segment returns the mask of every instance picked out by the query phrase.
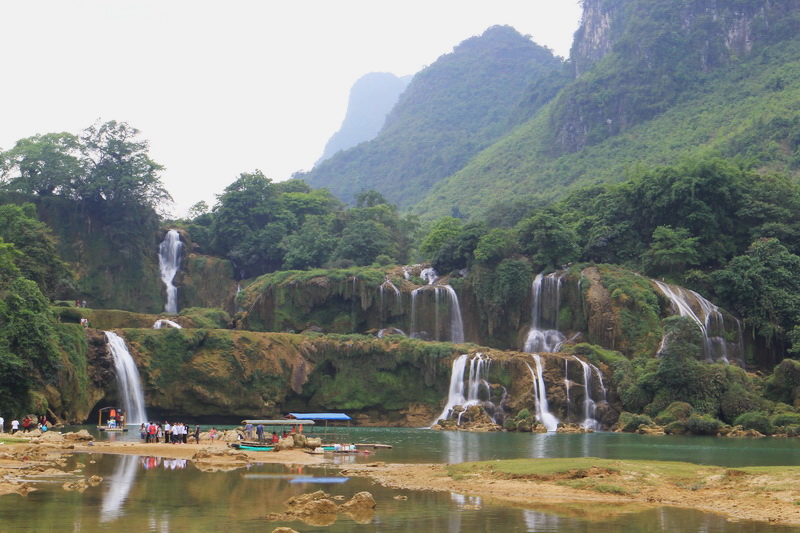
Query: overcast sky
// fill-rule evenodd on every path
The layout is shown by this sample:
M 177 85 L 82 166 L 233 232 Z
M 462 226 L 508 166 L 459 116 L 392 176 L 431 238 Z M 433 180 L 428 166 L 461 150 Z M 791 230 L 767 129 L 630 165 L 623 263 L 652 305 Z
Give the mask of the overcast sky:
M 76 134 L 99 119 L 125 121 L 142 132 L 141 137 L 149 141 L 151 158 L 166 167 L 162 175 L 165 186 L 175 199 L 175 213 L 181 215 L 198 200 L 213 203 L 216 196 L 241 173 L 259 169 L 275 181 L 287 179 L 294 171 L 310 169 L 344 118 L 350 88 L 357 79 L 368 72 L 390 72 L 400 76 L 416 73 L 464 40 L 497 24 L 508 24 L 566 58 L 581 15 L 578 0 L 312 0 L 193 1 L 39 0 L 12 2 L 4 0 L 0 6 L 2 63 L 0 135 L 0 149 L 10 149 L 17 140 L 37 134 L 64 131 Z

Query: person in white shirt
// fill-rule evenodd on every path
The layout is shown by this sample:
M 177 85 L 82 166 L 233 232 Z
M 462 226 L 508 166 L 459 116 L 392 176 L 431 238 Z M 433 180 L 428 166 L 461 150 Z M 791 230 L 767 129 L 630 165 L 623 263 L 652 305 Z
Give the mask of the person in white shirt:
M 1 415 L 0 418 L 0 433 L 4 433 L 4 419 Z
M 19 423 L 18 419 L 14 418 L 11 423 L 12 435 L 18 431 L 19 429 Z

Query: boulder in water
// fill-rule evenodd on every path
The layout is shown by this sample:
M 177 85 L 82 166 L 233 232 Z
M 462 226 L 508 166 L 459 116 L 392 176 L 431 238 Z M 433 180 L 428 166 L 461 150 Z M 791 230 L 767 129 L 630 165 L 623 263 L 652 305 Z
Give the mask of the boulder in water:
M 374 509 L 377 504 L 370 492 L 363 491 L 356 494 L 346 503 L 342 504 L 341 509 L 342 511 L 357 510 Z
M 63 435 L 64 439 L 71 441 L 92 441 L 93 437 L 86 429 L 82 429 L 77 432 L 73 432 L 67 433 Z

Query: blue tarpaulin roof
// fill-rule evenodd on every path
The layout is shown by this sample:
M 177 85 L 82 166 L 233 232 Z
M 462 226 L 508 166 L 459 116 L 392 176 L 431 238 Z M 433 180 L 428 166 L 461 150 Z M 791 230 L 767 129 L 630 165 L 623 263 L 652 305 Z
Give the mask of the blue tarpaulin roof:
M 293 417 L 300 420 L 352 420 L 349 416 L 343 413 L 289 413 L 289 416 Z

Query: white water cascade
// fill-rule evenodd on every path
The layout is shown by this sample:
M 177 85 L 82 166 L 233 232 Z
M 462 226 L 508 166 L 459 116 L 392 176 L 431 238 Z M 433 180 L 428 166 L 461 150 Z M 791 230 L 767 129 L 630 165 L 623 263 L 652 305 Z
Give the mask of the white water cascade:
M 710 361 L 722 360 L 726 362 L 730 360 L 729 346 L 725 336 L 725 329 L 724 318 L 718 307 L 704 298 L 699 294 L 692 290 L 670 285 L 657 280 L 653 280 L 660 290 L 670 301 L 673 307 L 680 316 L 688 317 L 700 327 L 703 338 L 703 349 L 706 359 Z M 737 339 L 738 343 L 734 346 L 734 350 L 740 358 L 742 352 L 741 340 Z M 699 313 L 696 313 L 691 304 L 693 299 L 699 309 Z M 659 353 L 665 348 L 666 337 L 662 342 Z M 737 320 L 737 326 L 741 335 L 741 325 Z
M 469 374 L 465 383 L 465 375 L 469 354 L 464 354 L 455 359 L 453 363 L 447 402 L 440 416 L 435 419 L 434 424 L 440 420 L 449 418 L 457 405 L 465 408 L 487 402 L 481 399 L 481 392 L 485 390 L 485 398 L 489 397 L 490 387 L 484 376 L 488 373 L 490 359 L 479 353 L 471 359 Z M 461 416 L 459 413 L 459 424 Z
M 177 288 L 173 283 L 175 276 L 179 270 L 182 253 L 183 244 L 180 239 L 180 235 L 177 230 L 173 229 L 168 231 L 159 247 L 159 264 L 161 273 L 161 277 L 166 287 L 167 301 L 164 309 L 166 313 L 176 314 L 178 312 L 177 295 Z
M 182 326 L 175 322 L 167 319 L 159 319 L 153 324 L 153 329 L 172 328 L 178 329 L 182 329 Z
M 410 337 L 415 338 L 423 338 L 427 337 L 439 341 L 447 341 L 455 343 L 464 343 L 465 339 L 463 321 L 457 294 L 451 285 L 436 282 L 439 278 L 434 269 L 430 268 L 423 270 L 422 275 L 428 285 L 415 289 L 411 294 L 411 318 Z M 421 295 L 434 290 L 434 319 L 432 324 L 421 324 L 419 302 Z M 449 321 L 445 321 L 445 313 L 442 309 L 446 309 L 449 313 Z M 433 335 L 427 330 L 433 325 Z M 449 337 L 444 333 L 449 329 Z
M 584 401 L 584 420 L 581 424 L 585 429 L 601 430 L 601 424 L 596 420 L 597 402 L 592 398 L 591 385 L 592 368 L 597 372 L 598 377 L 600 377 L 600 371 L 595 367 L 574 356 L 573 356 L 580 364 L 583 370 L 585 394 Z M 605 398 L 605 387 L 603 387 L 603 394 Z M 602 384 L 602 377 L 600 379 Z
M 544 425 L 548 432 L 556 432 L 559 421 L 557 417 L 550 413 L 543 376 L 543 369 L 540 354 L 532 354 L 536 365 L 536 371 L 527 362 L 526 364 L 532 376 L 534 392 L 534 397 L 536 401 L 536 418 Z
M 565 369 L 564 378 L 566 394 L 566 405 L 567 419 L 569 419 L 570 409 L 570 390 L 571 382 L 569 379 L 569 360 L 565 358 Z
M 394 295 L 394 300 L 396 305 L 400 304 L 402 300 L 401 292 L 399 290 L 388 278 L 379 286 L 380 306 L 380 326 L 382 330 L 386 321 L 386 305 L 385 301 L 386 299 L 385 294 L 388 292 Z
M 113 357 L 118 388 L 121 398 L 122 407 L 126 414 L 125 420 L 127 425 L 138 425 L 148 421 L 145 410 L 144 396 L 142 391 L 139 373 L 135 363 L 123 339 L 111 331 L 104 331 Z
M 560 288 L 565 271 L 550 273 L 546 277 L 539 273 L 532 283 L 532 322 L 522 351 L 530 353 L 540 352 L 557 353 L 566 339 L 565 335 L 558 330 L 558 317 L 560 306 Z

